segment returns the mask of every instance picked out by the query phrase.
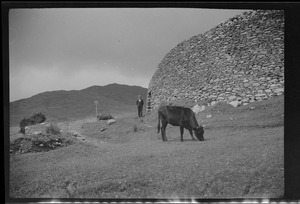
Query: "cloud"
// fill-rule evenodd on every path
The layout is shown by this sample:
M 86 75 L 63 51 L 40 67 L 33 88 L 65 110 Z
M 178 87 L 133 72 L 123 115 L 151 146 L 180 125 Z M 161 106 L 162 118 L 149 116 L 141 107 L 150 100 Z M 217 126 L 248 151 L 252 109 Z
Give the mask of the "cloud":
M 25 98 L 43 91 L 80 89 L 95 85 L 104 85 L 112 83 L 122 83 L 132 85 L 139 85 L 147 87 L 160 62 L 167 53 L 179 43 L 193 36 L 204 32 L 233 16 L 243 12 L 239 10 L 190 9 L 176 8 L 95 8 L 91 9 L 77 8 L 61 8 L 57 9 L 11 9 L 9 19 L 9 59 L 11 99 Z

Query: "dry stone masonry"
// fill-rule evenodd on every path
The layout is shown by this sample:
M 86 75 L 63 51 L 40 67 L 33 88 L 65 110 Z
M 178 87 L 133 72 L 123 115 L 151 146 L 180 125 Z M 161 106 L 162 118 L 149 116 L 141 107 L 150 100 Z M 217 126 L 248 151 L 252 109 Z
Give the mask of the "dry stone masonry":
M 257 10 L 247 12 L 232 18 L 205 33 L 193 37 L 180 43 L 167 54 L 160 63 L 157 70 L 150 81 L 148 89 L 148 111 L 156 107 L 161 103 L 175 100 L 190 99 L 197 101 L 205 101 L 208 103 L 225 102 L 240 105 L 245 105 L 252 102 L 264 100 L 284 93 L 284 12 L 280 10 Z

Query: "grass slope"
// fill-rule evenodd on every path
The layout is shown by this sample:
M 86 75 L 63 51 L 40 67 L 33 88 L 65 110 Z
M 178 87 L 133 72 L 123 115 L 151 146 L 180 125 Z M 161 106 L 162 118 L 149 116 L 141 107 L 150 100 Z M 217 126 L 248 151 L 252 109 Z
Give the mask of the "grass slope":
M 29 153 L 10 156 L 10 196 L 18 198 L 156 198 L 168 198 L 172 199 L 181 198 L 279 198 L 283 196 L 284 188 L 283 121 L 283 95 L 266 101 L 257 102 L 241 107 L 235 108 L 220 104 L 207 109 L 196 116 L 199 123 L 206 124 L 205 131 L 205 142 L 193 141 L 186 130 L 184 134 L 184 142 L 180 142 L 179 127 L 167 126 L 166 132 L 169 142 L 162 142 L 161 135 L 157 133 L 157 112 L 152 112 L 143 119 L 138 119 L 135 114 L 128 114 L 117 117 L 117 123 L 107 127 L 106 131 L 100 132 L 99 130 L 103 124 L 90 121 L 79 121 L 71 128 L 76 128 L 88 138 L 86 142 L 79 142 L 66 147 L 43 153 Z M 206 118 L 210 114 L 212 118 Z M 135 132 L 133 126 L 137 127 Z
M 36 112 L 41 112 L 45 114 L 47 118 L 52 120 L 56 119 L 61 121 L 71 119 L 75 119 L 87 117 L 95 114 L 94 100 L 98 100 L 99 104 L 98 108 L 99 112 L 110 113 L 129 112 L 135 110 L 135 100 L 137 99 L 137 95 L 140 94 L 146 101 L 146 95 L 147 89 L 141 87 L 115 84 L 111 84 L 106 86 L 94 86 L 78 91 L 60 91 L 46 92 L 39 94 L 27 99 L 20 100 L 10 103 L 10 126 L 18 125 L 23 118 L 31 115 Z

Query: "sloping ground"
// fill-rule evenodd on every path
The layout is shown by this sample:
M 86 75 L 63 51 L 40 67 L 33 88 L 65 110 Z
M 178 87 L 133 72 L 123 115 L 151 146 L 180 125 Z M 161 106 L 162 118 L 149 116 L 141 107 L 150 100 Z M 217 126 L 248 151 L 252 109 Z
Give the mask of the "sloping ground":
M 10 126 L 18 125 L 21 120 L 25 117 L 27 117 L 37 112 L 41 112 L 45 114 L 48 120 L 64 121 L 65 120 L 76 119 L 76 120 L 95 115 L 95 109 L 94 102 L 96 99 L 99 103 L 98 108 L 98 113 L 108 113 L 112 114 L 126 112 L 130 112 L 136 110 L 136 105 L 135 103 L 138 95 L 141 95 L 144 100 L 146 100 L 147 89 L 137 86 L 132 86 L 116 84 L 112 84 L 104 86 L 93 86 L 82 90 L 62 91 L 54 91 L 41 93 L 26 99 L 23 99 L 10 103 Z
M 208 108 L 197 115 L 198 122 L 205 124 L 205 142 L 193 141 L 186 130 L 184 134 L 184 142 L 180 142 L 179 127 L 168 126 L 166 132 L 169 142 L 162 142 L 160 134 L 157 134 L 157 114 L 153 112 L 142 119 L 136 118 L 136 113 L 117 117 L 117 122 L 101 133 L 98 129 L 104 125 L 92 121 L 78 122 L 76 126 L 80 132 L 86 136 L 87 142 L 74 144 L 66 147 L 43 153 L 29 153 L 10 156 L 10 196 L 18 198 L 51 198 L 55 197 L 66 198 L 174 198 L 242 198 L 259 198 L 263 197 L 272 198 L 278 198 L 283 196 L 284 188 L 283 125 L 284 104 L 283 96 L 264 101 L 236 108 L 226 107 L 221 104 Z M 208 119 L 207 115 L 212 115 Z

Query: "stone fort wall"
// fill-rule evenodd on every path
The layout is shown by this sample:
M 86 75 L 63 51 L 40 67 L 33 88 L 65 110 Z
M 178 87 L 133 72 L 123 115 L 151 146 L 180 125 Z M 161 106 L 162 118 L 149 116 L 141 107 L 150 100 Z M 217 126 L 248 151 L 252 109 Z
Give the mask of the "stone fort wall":
M 186 99 L 191 99 L 197 101 L 204 101 L 208 103 L 214 103 L 218 101 L 228 103 L 235 101 L 244 105 L 256 101 L 264 100 L 284 93 L 284 11 L 278 10 L 256 10 L 247 12 L 232 18 L 208 31 L 205 33 L 193 37 L 180 43 L 167 54 L 160 63 L 157 70 L 150 81 L 148 89 L 148 110 L 155 108 L 163 102 Z

